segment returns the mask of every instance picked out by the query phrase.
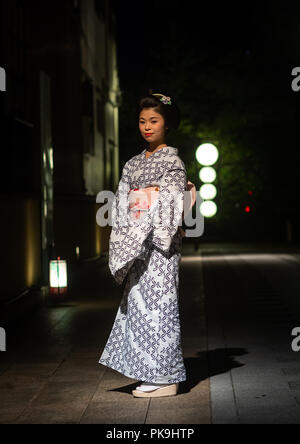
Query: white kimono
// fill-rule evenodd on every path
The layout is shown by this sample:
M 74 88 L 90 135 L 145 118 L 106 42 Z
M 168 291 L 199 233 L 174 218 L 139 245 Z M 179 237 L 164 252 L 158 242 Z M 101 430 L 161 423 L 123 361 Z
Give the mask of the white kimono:
M 112 229 L 109 248 L 109 267 L 117 283 L 123 284 L 123 296 L 109 337 L 99 362 L 131 378 L 151 383 L 176 383 L 186 380 L 186 371 L 182 356 L 180 317 L 178 308 L 179 288 L 179 268 L 181 256 L 182 238 L 179 228 L 182 222 L 182 214 L 184 207 L 184 193 L 187 189 L 187 178 L 185 165 L 178 155 L 178 149 L 171 147 L 163 147 L 146 159 L 146 149 L 125 163 L 112 208 Z M 149 187 L 160 186 L 159 196 L 156 202 L 144 215 L 138 223 L 129 218 L 128 195 L 131 189 Z M 154 220 L 153 213 L 160 216 Z

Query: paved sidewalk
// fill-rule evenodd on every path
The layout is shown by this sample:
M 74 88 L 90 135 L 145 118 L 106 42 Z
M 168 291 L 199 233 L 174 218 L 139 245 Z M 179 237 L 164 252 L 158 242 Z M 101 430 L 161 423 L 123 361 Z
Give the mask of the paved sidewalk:
M 131 391 L 139 382 L 101 365 L 98 361 L 111 329 L 121 298 L 121 289 L 111 277 L 106 260 L 82 264 L 71 269 L 69 299 L 62 304 L 45 307 L 20 325 L 10 326 L 7 330 L 7 353 L 0 353 L 0 423 L 125 424 L 287 424 L 300 424 L 300 354 L 291 350 L 291 329 L 300 325 L 300 249 L 288 246 L 225 245 L 201 244 L 199 252 L 186 243 L 180 269 L 180 309 L 182 329 L 182 343 L 188 380 L 180 385 L 179 395 L 170 398 L 142 399 L 132 398 Z
M 0 353 L 0 423 L 49 424 L 204 424 L 211 421 L 206 329 L 202 288 L 201 261 L 199 257 L 183 257 L 180 272 L 180 302 L 183 348 L 188 380 L 180 385 L 180 389 L 177 397 L 150 399 L 134 399 L 130 391 L 140 382 L 128 378 L 113 370 L 99 364 L 98 361 L 111 329 L 121 298 L 120 287 L 116 285 L 109 272 L 106 260 L 101 260 L 72 267 L 70 278 L 70 296 L 66 302 L 43 308 L 19 325 L 11 325 L 7 330 L 7 353 Z
M 300 256 L 287 250 L 285 254 L 273 252 L 268 254 L 260 250 L 250 252 L 241 248 L 233 254 L 227 253 L 224 248 L 222 254 L 214 254 L 210 246 L 208 256 L 204 252 L 203 259 L 205 309 L 208 327 L 208 347 L 212 418 L 212 424 L 300 424 L 300 353 L 294 352 L 291 348 L 292 337 L 291 332 L 294 327 L 300 326 L 299 280 L 300 264 Z

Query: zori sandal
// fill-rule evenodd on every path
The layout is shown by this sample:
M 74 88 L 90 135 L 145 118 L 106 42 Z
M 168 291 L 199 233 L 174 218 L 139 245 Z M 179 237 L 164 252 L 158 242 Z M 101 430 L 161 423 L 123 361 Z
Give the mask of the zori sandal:
M 132 391 L 133 396 L 136 397 L 144 397 L 142 398 L 156 397 L 173 396 L 177 395 L 179 384 L 180 383 L 175 383 L 177 384 L 164 385 L 163 387 L 157 388 L 153 390 L 149 390 L 145 391 L 137 389 L 133 390 Z

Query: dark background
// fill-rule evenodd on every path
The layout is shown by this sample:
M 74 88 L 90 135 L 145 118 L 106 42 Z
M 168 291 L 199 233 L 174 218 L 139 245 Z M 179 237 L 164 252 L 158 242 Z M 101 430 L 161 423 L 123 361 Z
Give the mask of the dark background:
M 120 109 L 119 148 L 120 171 L 127 160 L 141 151 L 144 142 L 139 133 L 135 112 L 139 99 L 150 90 L 168 95 L 176 101 L 181 111 L 182 120 L 180 128 L 169 136 L 167 143 L 178 148 L 179 153 L 187 168 L 188 178 L 199 189 L 201 185 L 198 175 L 200 166 L 195 159 L 196 148 L 203 142 L 212 142 L 219 148 L 220 157 L 217 166 L 217 197 L 218 213 L 213 219 L 206 219 L 204 240 L 223 241 L 288 241 L 299 242 L 299 101 L 300 93 L 292 90 L 292 69 L 300 65 L 300 7 L 298 2 L 249 1 L 224 3 L 171 1 L 127 2 L 111 0 L 108 5 L 115 15 L 115 22 L 109 24 L 116 37 L 118 72 L 122 97 Z M 84 186 L 81 169 L 83 155 L 78 128 L 81 124 L 79 114 L 74 112 L 87 101 L 90 106 L 93 100 L 91 84 L 80 77 L 80 3 L 67 0 L 44 4 L 33 0 L 27 1 L 15 1 L 9 17 L 2 16 L 0 66 L 10 66 L 14 74 L 9 73 L 9 96 L 13 106 L 12 112 L 15 116 L 24 115 L 29 123 L 38 121 L 38 70 L 42 69 L 51 76 L 52 87 L 54 147 L 56 159 L 54 178 L 54 195 L 83 193 Z M 25 126 L 15 118 L 12 122 L 1 119 L 2 155 L 0 181 L 1 191 L 11 190 L 16 193 L 40 193 L 40 181 L 37 161 L 39 138 L 37 127 Z M 105 17 L 106 2 L 97 0 L 90 3 L 100 17 Z M 115 183 L 109 175 L 109 158 L 106 158 L 105 188 L 112 189 Z M 98 125 L 101 131 L 102 103 L 98 103 L 99 114 Z M 9 38 L 13 44 L 5 53 L 8 61 L 2 57 Z M 91 137 L 89 154 L 93 154 L 94 142 Z M 83 112 L 89 117 L 91 112 L 89 105 Z M 73 152 L 67 152 L 67 146 L 72 146 Z M 248 205 L 251 212 L 244 211 Z
M 198 177 L 199 165 L 195 160 L 195 151 L 201 142 L 214 141 L 220 152 L 217 183 L 218 195 L 216 200 L 219 210 L 215 218 L 206 221 L 207 230 L 216 237 L 275 240 L 286 240 L 286 223 L 292 223 L 294 240 L 299 240 L 299 148 L 299 93 L 291 89 L 292 69 L 300 64 L 300 29 L 299 25 L 300 9 L 296 2 L 274 2 L 264 0 L 259 2 L 192 2 L 174 1 L 128 4 L 114 1 L 117 23 L 118 59 L 123 102 L 121 109 L 120 130 L 121 157 L 123 161 L 138 152 L 137 148 L 141 142 L 133 116 L 137 100 L 150 89 L 176 98 L 182 112 L 182 124 L 176 134 L 170 135 L 169 144 L 178 147 L 182 158 L 186 164 L 190 178 L 199 188 L 201 184 Z M 247 205 L 251 208 L 250 213 L 244 213 Z

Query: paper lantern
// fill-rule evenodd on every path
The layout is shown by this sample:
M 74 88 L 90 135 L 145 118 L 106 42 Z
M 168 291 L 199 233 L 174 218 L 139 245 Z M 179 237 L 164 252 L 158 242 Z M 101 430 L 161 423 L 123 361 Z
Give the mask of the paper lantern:
M 50 294 L 55 295 L 62 295 L 67 293 L 67 262 L 59 258 L 56 260 L 50 261 Z

